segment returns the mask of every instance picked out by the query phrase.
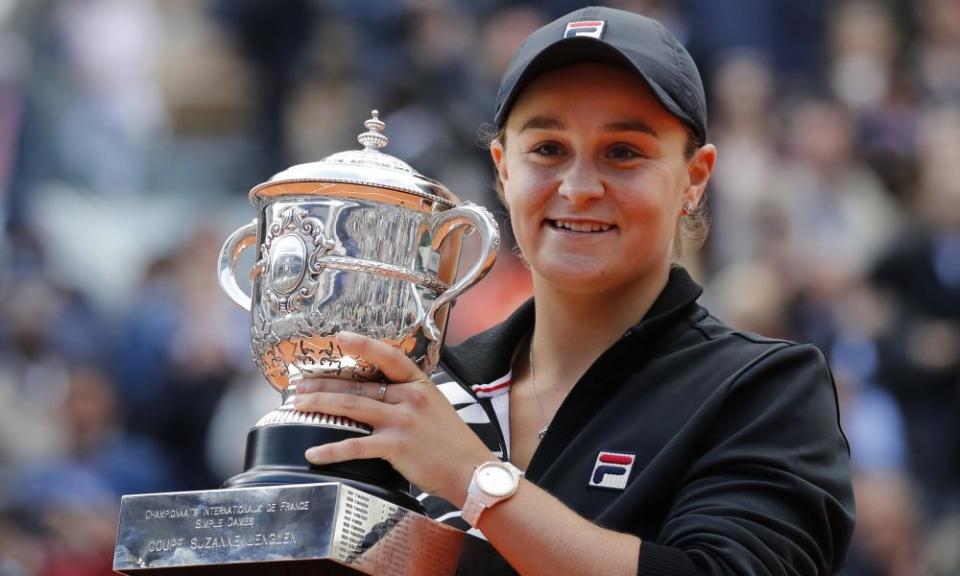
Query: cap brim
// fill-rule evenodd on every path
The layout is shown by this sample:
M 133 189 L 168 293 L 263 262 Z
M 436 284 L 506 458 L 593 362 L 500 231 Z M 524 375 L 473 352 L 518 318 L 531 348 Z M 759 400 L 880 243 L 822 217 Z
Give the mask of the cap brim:
M 599 63 L 620 66 L 639 74 L 666 109 L 696 131 L 695 124 L 682 109 L 657 82 L 651 79 L 644 68 L 639 56 L 632 57 L 618 48 L 603 41 L 588 37 L 573 37 L 559 40 L 543 49 L 524 66 L 523 70 L 496 112 L 495 121 L 497 126 L 503 128 L 506 118 L 516 99 L 530 81 L 551 70 L 578 63 Z

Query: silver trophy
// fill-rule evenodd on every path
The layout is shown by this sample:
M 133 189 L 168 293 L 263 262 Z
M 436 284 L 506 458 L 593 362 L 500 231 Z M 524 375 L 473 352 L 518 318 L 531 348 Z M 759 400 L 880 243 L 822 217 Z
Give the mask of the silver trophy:
M 315 481 L 324 474 L 414 509 L 418 505 L 402 489 L 405 481 L 382 460 L 355 461 L 318 468 L 307 465 L 302 453 L 310 446 L 371 433 L 369 426 L 343 417 L 294 411 L 295 381 L 306 375 L 373 381 L 382 379 L 378 369 L 364 359 L 342 355 L 335 342 L 335 334 L 345 329 L 387 342 L 401 349 L 427 374 L 436 368 L 449 310 L 455 299 L 482 278 L 493 264 L 500 238 L 492 216 L 480 206 L 461 202 L 444 186 L 417 173 L 409 165 L 380 151 L 388 142 L 376 110 L 358 138 L 364 149 L 337 153 L 318 162 L 288 168 L 252 190 L 249 196 L 259 212 L 256 220 L 234 232 L 225 243 L 219 259 L 219 283 L 227 295 L 252 314 L 251 343 L 254 359 L 268 381 L 283 394 L 281 406 L 263 417 L 249 434 L 245 472 L 227 481 L 227 487 Z M 480 256 L 460 279 L 456 279 L 462 236 L 469 230 L 480 235 Z M 236 283 L 236 265 L 240 254 L 255 243 L 258 257 L 251 273 L 254 289 L 249 297 Z
M 380 370 L 365 359 L 341 354 L 334 336 L 344 329 L 394 344 L 429 375 L 437 365 L 450 309 L 456 298 L 483 278 L 492 265 L 499 245 L 498 229 L 491 215 L 481 207 L 459 201 L 447 188 L 380 150 L 389 142 L 375 110 L 358 139 L 364 149 L 337 153 L 318 162 L 293 166 L 250 190 L 258 218 L 235 231 L 224 244 L 218 263 L 219 285 L 234 302 L 251 312 L 251 347 L 256 363 L 269 383 L 281 393 L 281 405 L 263 417 L 248 434 L 245 470 L 225 483 L 223 490 L 123 497 L 114 568 L 126 574 L 175 567 L 207 574 L 216 566 L 231 566 L 226 573 L 237 574 L 239 565 L 261 566 L 263 562 L 303 563 L 309 574 L 311 560 L 332 561 L 363 573 L 454 573 L 465 550 L 486 550 L 478 541 L 417 514 L 422 508 L 409 493 L 409 484 L 384 460 L 359 460 L 318 467 L 307 463 L 303 452 L 311 446 L 371 434 L 370 426 L 343 417 L 295 411 L 292 404 L 297 380 L 310 375 L 365 381 L 382 381 Z M 458 280 L 457 274 L 462 240 L 467 232 L 477 232 L 480 246 L 478 258 Z M 251 272 L 252 294 L 244 293 L 236 279 L 239 257 L 247 248 L 256 246 L 256 261 Z

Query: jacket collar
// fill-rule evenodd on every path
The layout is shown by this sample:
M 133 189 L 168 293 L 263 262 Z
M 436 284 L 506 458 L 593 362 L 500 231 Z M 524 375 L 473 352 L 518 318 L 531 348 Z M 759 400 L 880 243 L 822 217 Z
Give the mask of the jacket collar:
M 530 334 L 533 328 L 535 316 L 535 302 L 530 298 L 503 322 L 467 340 L 459 345 L 445 349 L 440 361 L 467 384 L 479 384 L 491 382 L 510 371 L 514 353 L 522 340 Z M 702 288 L 694 282 L 685 269 L 675 265 L 670 272 L 667 284 L 643 318 L 627 332 L 624 336 L 643 335 L 648 338 L 662 333 L 679 319 L 689 314 L 688 308 L 693 305 L 702 293 Z

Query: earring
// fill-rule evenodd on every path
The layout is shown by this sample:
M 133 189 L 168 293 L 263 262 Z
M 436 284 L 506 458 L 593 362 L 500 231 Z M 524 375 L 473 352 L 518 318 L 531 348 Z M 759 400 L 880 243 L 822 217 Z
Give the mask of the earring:
M 683 214 L 686 216 L 690 216 L 693 214 L 694 208 L 693 204 L 689 202 L 686 202 L 683 207 Z

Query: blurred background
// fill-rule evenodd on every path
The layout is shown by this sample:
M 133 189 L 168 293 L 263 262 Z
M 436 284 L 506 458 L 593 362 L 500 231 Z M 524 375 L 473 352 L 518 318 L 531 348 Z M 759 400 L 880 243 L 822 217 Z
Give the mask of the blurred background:
M 279 400 L 254 369 L 248 346 L 248 315 L 222 296 L 215 282 L 216 255 L 227 234 L 256 216 L 245 195 L 251 187 L 287 166 L 352 148 L 372 107 L 381 110 L 391 141 L 387 151 L 501 215 L 481 134 L 492 120 L 496 81 L 525 34 L 582 3 L 560 0 L 0 0 L 0 338 L 0 576 L 93 576 L 110 574 L 119 494 L 213 488 L 240 469 L 246 429 Z M 708 194 L 713 230 L 700 252 L 687 250 L 683 259 L 706 288 L 705 300 L 712 311 L 736 326 L 820 345 L 832 360 L 839 389 L 843 425 L 851 443 L 860 518 L 846 575 L 960 575 L 960 144 L 960 0 L 640 0 L 608 3 L 660 18 L 690 48 L 703 71 L 710 99 L 710 140 L 720 147 L 720 164 Z M 529 279 L 507 242 L 490 279 L 458 302 L 447 339 L 452 344 L 504 317 L 530 293 Z

